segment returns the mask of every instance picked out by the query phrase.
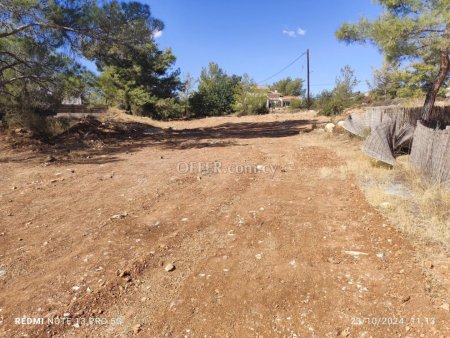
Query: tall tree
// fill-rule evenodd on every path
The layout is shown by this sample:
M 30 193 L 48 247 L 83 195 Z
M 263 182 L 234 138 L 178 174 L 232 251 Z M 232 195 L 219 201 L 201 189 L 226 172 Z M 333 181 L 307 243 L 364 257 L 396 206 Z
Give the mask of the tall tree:
M 33 95 L 34 100 L 47 101 L 46 96 L 52 96 L 56 101 L 64 93 L 60 89 L 68 85 L 73 88 L 73 78 L 76 68 L 76 59 L 81 56 L 95 62 L 100 70 L 105 71 L 106 75 L 113 74 L 108 89 L 124 92 L 125 97 L 139 96 L 144 103 L 152 102 L 157 98 L 167 98 L 173 95 L 179 84 L 176 72 L 168 72 L 175 60 L 170 50 L 160 51 L 154 40 L 155 34 L 164 28 L 163 23 L 152 16 L 149 6 L 134 2 L 88 0 L 1 0 L 0 7 L 0 91 L 10 98 L 8 102 L 17 105 L 23 98 L 16 94 L 24 87 L 47 95 Z
M 381 68 L 374 70 L 373 80 L 367 83 L 371 90 L 372 95 L 378 98 L 383 98 L 386 102 L 388 99 L 392 99 L 396 97 L 402 85 L 401 80 L 401 76 L 398 64 L 391 64 L 384 62 Z
M 231 113 L 233 110 L 234 96 L 241 80 L 241 78 L 235 75 L 228 76 L 225 71 L 220 68 L 218 64 L 211 62 L 208 66 L 208 68 L 203 68 L 199 80 L 198 91 L 190 98 L 190 105 L 194 114 L 198 116 L 217 116 Z
M 384 7 L 384 11 L 376 20 L 372 21 L 362 17 L 357 24 L 344 23 L 336 33 L 337 38 L 348 43 L 360 42 L 361 43 L 370 42 L 379 47 L 389 62 L 409 60 L 414 61 L 418 59 L 432 65 L 438 65 L 439 69 L 433 81 L 429 86 L 423 107 L 422 119 L 426 121 L 430 119 L 432 111 L 438 92 L 447 79 L 450 68 L 449 54 L 450 50 L 450 1 L 446 0 L 375 0 Z
M 358 85 L 359 82 L 356 77 L 353 69 L 348 65 L 347 65 L 340 69 L 340 75 L 336 78 L 335 82 L 336 84 L 333 90 L 334 94 L 340 97 L 345 100 L 348 100 L 352 96 L 354 88 Z
M 276 90 L 280 93 L 284 95 L 295 96 L 299 96 L 304 95 L 303 82 L 303 80 L 299 78 L 295 79 L 290 78 L 292 77 L 288 77 L 286 78 L 278 81 L 274 83 L 271 87 L 272 90 Z

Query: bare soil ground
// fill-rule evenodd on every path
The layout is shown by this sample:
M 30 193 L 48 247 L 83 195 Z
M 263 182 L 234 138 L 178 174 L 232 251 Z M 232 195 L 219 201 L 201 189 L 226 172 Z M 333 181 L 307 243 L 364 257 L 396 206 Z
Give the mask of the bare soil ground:
M 0 152 L 0 334 L 5 337 L 122 337 L 201 336 L 228 337 L 450 337 L 449 310 L 442 306 L 443 298 L 431 297 L 426 274 L 412 243 L 395 229 L 381 214 L 367 203 L 352 174 L 344 170 L 346 163 L 332 148 L 346 146 L 342 141 L 317 138 L 310 131 L 313 124 L 320 123 L 312 113 L 291 115 L 281 114 L 251 117 L 224 117 L 199 120 L 148 124 L 145 120 L 127 118 L 103 123 L 87 122 L 52 140 L 53 146 L 37 141 L 31 144 L 3 139 Z M 185 172 L 190 162 L 193 170 Z

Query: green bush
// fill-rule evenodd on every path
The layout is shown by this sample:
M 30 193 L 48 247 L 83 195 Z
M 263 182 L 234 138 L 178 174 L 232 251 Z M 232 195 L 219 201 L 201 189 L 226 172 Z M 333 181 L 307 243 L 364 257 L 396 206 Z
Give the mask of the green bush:
M 228 76 L 216 63 L 210 63 L 207 68 L 203 68 L 199 81 L 198 90 L 190 97 L 189 102 L 190 111 L 195 117 L 210 116 L 218 116 L 232 113 L 233 111 L 234 96 L 241 78 L 236 76 Z
M 177 99 L 171 98 L 166 99 L 161 99 L 156 102 L 155 107 L 154 113 L 152 114 L 152 118 L 165 120 L 170 119 L 179 119 L 185 117 L 185 107 Z
M 320 114 L 327 116 L 337 115 L 343 112 L 345 105 L 342 99 L 334 93 L 329 91 L 324 91 L 315 98 L 314 103 L 314 108 L 319 110 Z
M 291 100 L 289 107 L 292 110 L 298 109 L 302 109 L 306 108 L 306 100 L 296 99 L 292 99 L 294 100 Z
M 266 95 L 262 94 L 252 93 L 244 93 L 237 96 L 236 101 L 233 105 L 234 112 L 235 110 L 238 116 L 249 115 L 259 115 L 268 113 L 268 109 L 266 105 L 267 103 L 267 99 Z
M 329 116 L 338 115 L 342 113 L 344 111 L 345 107 L 344 103 L 339 98 L 333 97 L 331 99 L 324 101 L 322 105 L 321 110 L 322 115 Z

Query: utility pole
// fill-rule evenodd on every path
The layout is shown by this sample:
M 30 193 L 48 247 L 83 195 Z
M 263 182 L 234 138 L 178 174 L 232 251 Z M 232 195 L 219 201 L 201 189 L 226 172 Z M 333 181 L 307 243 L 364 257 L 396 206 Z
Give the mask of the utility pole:
M 308 48 L 307 50 L 307 106 L 309 110 L 310 108 L 310 52 Z

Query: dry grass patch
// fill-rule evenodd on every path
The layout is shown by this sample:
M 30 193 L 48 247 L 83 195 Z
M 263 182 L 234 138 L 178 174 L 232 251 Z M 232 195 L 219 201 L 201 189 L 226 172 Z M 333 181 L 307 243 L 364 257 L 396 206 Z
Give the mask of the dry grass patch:
M 358 138 L 347 135 L 335 134 L 331 135 L 320 132 L 314 132 L 307 135 L 301 135 L 302 145 L 320 145 L 334 151 L 341 157 L 346 160 L 347 165 L 342 168 L 331 170 L 327 168 L 319 169 L 320 178 L 334 177 L 345 178 L 348 172 L 356 177 L 369 203 L 376 208 L 388 218 L 392 224 L 405 234 L 421 241 L 437 243 L 441 247 L 450 248 L 450 189 L 427 183 L 420 174 L 411 167 L 407 156 L 400 157 L 396 166 L 392 167 L 373 160 L 361 152 L 362 141 Z

